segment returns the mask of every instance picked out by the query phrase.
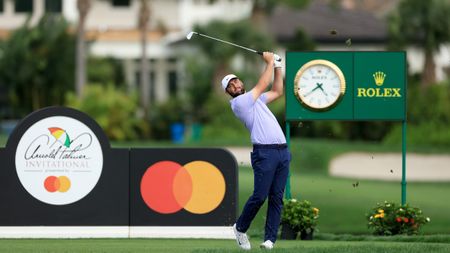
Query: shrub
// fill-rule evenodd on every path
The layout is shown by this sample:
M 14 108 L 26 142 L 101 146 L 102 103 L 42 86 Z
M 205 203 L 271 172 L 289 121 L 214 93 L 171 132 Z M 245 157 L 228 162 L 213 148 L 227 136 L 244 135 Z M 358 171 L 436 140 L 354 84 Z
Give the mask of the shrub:
M 146 122 L 135 115 L 138 107 L 137 100 L 135 96 L 128 95 L 124 92 L 114 88 L 112 85 L 107 86 L 95 85 L 86 85 L 82 98 L 77 98 L 74 93 L 68 93 L 66 106 L 72 107 L 84 112 L 96 120 L 97 122 L 102 128 L 107 136 L 112 140 L 134 140 L 140 137 L 147 137 L 149 134 L 148 126 Z
M 171 136 L 170 128 L 171 124 L 176 123 L 184 123 L 185 119 L 186 112 L 185 103 L 178 98 L 172 97 L 166 101 L 155 106 L 150 110 L 151 123 L 152 129 L 152 133 L 154 138 L 160 140 L 164 139 L 168 140 Z
M 207 115 L 207 123 L 203 130 L 203 137 L 206 139 L 219 139 L 226 140 L 231 142 L 235 141 L 249 143 L 250 141 L 249 133 L 242 122 L 241 122 L 236 118 L 231 109 L 229 101 L 225 98 L 212 95 L 208 100 L 205 106 L 205 110 L 204 114 Z
M 448 125 L 450 122 L 450 94 L 450 82 L 447 81 L 442 83 L 433 85 L 426 88 L 420 87 L 418 83 L 412 83 L 409 88 L 408 92 L 407 117 L 408 124 L 407 129 L 407 141 L 409 145 L 425 145 L 450 146 L 450 134 L 448 130 Z M 383 141 L 388 144 L 397 144 L 401 142 L 401 132 L 402 128 L 401 124 L 397 124 Z
M 430 218 L 424 216 L 422 211 L 418 208 L 407 205 L 398 205 L 395 203 L 386 201 L 383 203 L 379 203 L 366 214 L 366 217 L 368 221 L 368 227 L 373 230 L 375 235 L 395 235 L 399 234 L 416 235 L 423 224 L 430 222 Z
M 309 233 L 316 230 L 318 218 L 319 218 L 319 209 L 312 206 L 311 202 L 307 201 L 308 200 L 299 201 L 295 199 L 288 199 L 290 200 L 285 199 L 283 202 L 283 209 L 281 219 L 282 224 L 288 224 L 296 231 L 305 231 Z
M 93 83 L 98 83 L 103 85 L 114 84 L 114 86 L 118 87 L 125 84 L 125 79 L 123 71 L 124 67 L 121 61 L 117 59 L 110 57 L 103 58 L 97 57 L 89 57 L 87 63 L 87 76 L 88 82 Z

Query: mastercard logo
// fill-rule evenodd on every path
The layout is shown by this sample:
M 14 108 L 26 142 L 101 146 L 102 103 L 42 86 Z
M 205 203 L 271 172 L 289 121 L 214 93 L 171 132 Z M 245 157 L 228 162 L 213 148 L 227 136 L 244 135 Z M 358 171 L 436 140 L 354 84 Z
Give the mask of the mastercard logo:
M 70 189 L 71 185 L 71 183 L 68 177 L 64 176 L 60 176 L 58 177 L 54 176 L 50 176 L 46 178 L 44 182 L 44 188 L 49 192 L 57 192 L 55 191 L 62 192 L 66 192 Z
M 217 208 L 224 198 L 226 189 L 225 180 L 219 169 L 209 162 L 201 161 L 195 161 L 182 165 L 172 161 L 160 161 L 148 167 L 141 180 L 140 189 L 141 195 L 145 203 L 148 207 L 156 212 L 163 214 L 170 214 L 175 213 L 183 209 L 194 214 L 204 214 L 212 211 Z

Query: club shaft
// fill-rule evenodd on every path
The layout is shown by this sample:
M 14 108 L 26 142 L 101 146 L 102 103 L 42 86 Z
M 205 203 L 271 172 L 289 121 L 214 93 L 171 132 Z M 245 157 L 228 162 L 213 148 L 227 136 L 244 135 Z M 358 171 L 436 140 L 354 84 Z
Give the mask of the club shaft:
M 262 55 L 262 52 L 260 52 L 256 50 L 249 48 L 236 44 L 226 41 L 216 38 L 206 35 L 205 34 L 197 33 L 198 35 L 211 39 L 224 43 L 237 47 L 244 49 L 248 51 Z

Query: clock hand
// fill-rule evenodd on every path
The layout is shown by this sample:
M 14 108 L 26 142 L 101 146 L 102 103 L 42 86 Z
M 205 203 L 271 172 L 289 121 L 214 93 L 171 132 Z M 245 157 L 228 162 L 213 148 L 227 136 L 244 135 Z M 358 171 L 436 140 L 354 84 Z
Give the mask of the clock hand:
M 316 82 L 316 87 L 312 90 L 303 96 L 305 97 L 309 96 L 311 94 L 316 90 L 320 88 L 319 84 L 317 83 Z
M 323 83 L 319 84 L 317 84 L 321 91 L 327 96 L 329 95 L 324 91 L 324 89 L 322 88 L 323 84 Z

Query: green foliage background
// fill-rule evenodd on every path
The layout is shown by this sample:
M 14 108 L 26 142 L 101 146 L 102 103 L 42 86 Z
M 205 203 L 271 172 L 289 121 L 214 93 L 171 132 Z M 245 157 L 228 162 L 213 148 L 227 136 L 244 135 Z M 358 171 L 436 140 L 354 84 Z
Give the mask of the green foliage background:
M 29 20 L 20 28 L 12 33 L 11 37 L 1 44 L 0 71 L 0 85 L 8 91 L 9 104 L 13 111 L 13 116 L 18 117 L 22 117 L 33 111 L 46 106 L 55 105 L 64 105 L 65 92 L 73 90 L 74 66 L 74 37 L 67 33 L 68 25 L 61 17 L 55 16 L 44 16 L 34 28 L 29 24 Z
M 67 94 L 67 106 L 74 108 L 86 113 L 95 120 L 102 128 L 110 140 L 116 140 L 120 141 L 137 139 L 142 136 L 149 136 L 149 128 L 146 121 L 139 118 L 136 114 L 138 110 L 138 105 L 136 96 L 128 94 L 110 85 L 105 86 L 96 84 L 93 84 L 86 86 L 82 97 L 78 98 L 73 92 Z

